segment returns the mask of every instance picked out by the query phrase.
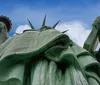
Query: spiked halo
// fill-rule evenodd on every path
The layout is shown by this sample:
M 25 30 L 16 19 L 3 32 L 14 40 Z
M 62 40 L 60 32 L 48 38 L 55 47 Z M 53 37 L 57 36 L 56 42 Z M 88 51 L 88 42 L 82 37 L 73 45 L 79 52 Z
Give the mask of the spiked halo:
M 55 29 L 55 28 L 58 24 L 60 21 L 60 20 L 55 24 L 51 27 L 45 25 L 46 21 L 46 15 L 45 15 L 43 20 L 42 27 L 41 26 L 40 31 L 51 29 Z M 35 30 L 34 26 L 32 24 L 29 19 L 27 19 L 31 28 Z

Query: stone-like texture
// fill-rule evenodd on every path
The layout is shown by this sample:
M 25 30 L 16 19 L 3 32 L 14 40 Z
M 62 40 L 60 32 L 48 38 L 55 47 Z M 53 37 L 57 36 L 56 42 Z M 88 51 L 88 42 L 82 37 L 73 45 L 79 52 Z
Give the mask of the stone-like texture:
M 64 34 L 53 29 L 49 29 L 51 30 L 39 31 L 27 31 L 20 35 L 17 35 L 13 37 L 8 39 L 6 42 L 1 45 L 0 50 L 0 84 L 3 85 L 3 84 L 6 85 L 93 85 L 91 84 L 99 85 L 100 83 L 100 65 L 98 62 L 89 52 L 82 48 L 77 45 L 70 40 L 68 36 Z
M 50 27 L 44 26 L 45 24 L 45 19 L 44 17 L 43 28 L 43 29 L 38 31 L 34 30 L 27 30 L 23 32 L 25 33 L 18 35 L 16 35 L 8 39 L 0 45 L 0 85 L 100 85 L 100 64 L 92 54 L 90 53 L 92 49 L 91 44 L 91 42 L 93 47 L 94 42 L 93 44 L 92 42 L 94 41 L 92 38 L 96 38 L 97 30 L 93 31 L 92 32 L 90 37 L 86 42 L 87 46 L 84 48 L 89 48 L 89 50 L 87 49 L 86 51 L 85 49 L 80 47 L 77 45 L 72 41 L 70 39 L 68 36 Z M 93 33 L 95 36 L 92 35 Z

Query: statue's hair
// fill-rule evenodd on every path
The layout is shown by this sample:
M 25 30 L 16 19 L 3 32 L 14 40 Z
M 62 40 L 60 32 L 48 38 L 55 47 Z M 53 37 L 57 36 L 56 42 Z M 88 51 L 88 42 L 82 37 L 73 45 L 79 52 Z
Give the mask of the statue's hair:
M 0 22 L 6 23 L 5 24 L 7 28 L 8 33 L 9 32 L 12 26 L 11 20 L 7 17 L 2 15 L 0 17 Z

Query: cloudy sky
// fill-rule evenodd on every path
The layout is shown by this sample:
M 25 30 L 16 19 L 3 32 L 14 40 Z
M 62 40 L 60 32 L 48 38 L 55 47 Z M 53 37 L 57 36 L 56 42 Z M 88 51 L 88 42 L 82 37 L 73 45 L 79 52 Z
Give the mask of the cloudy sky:
M 47 20 L 46 24 L 49 26 L 53 26 L 58 20 L 60 20 L 60 24 L 55 28 L 60 31 L 65 31 L 63 30 L 69 29 L 69 30 L 66 34 L 70 36 L 70 38 L 78 44 L 78 45 L 83 46 L 83 44 L 86 39 L 92 28 L 92 24 L 96 17 L 100 15 L 100 0 L 0 0 L 0 15 L 4 15 L 8 16 L 11 20 L 13 24 L 14 28 L 9 32 L 9 36 L 13 36 L 15 32 L 18 33 L 23 33 L 21 32 L 25 29 L 30 29 L 29 24 L 28 26 L 27 18 L 31 21 L 36 29 L 38 29 L 40 28 L 45 14 L 47 15 Z

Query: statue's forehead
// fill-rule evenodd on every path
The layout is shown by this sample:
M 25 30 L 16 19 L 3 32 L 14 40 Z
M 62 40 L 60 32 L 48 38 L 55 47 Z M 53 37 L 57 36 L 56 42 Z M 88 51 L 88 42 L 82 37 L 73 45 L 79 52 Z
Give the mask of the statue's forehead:
M 26 37 L 30 37 L 37 38 L 37 36 L 42 39 L 43 37 L 48 40 L 51 39 L 55 38 L 59 36 L 63 36 L 63 35 L 69 38 L 68 35 L 65 34 L 61 32 L 54 29 L 50 29 L 48 30 L 40 31 L 42 30 L 35 31 L 37 30 L 33 31 L 35 30 L 29 30 L 24 32 L 21 36 Z
M 69 37 L 63 33 L 53 29 L 49 29 L 49 30 L 40 31 L 36 31 L 30 30 L 31 31 L 26 31 L 22 34 L 20 35 L 21 39 L 22 37 L 25 38 L 31 38 L 34 39 L 32 38 L 36 39 L 39 38 L 39 40 L 43 39 L 47 40 L 51 39 L 51 40 L 57 37 L 61 36 L 65 35 L 63 36 Z
M 42 30 L 44 31 L 39 30 L 27 29 L 29 30 L 24 30 L 24 33 L 48 33 L 46 32 L 51 33 L 56 32 L 57 33 L 61 33 L 61 32 L 54 29 Z

